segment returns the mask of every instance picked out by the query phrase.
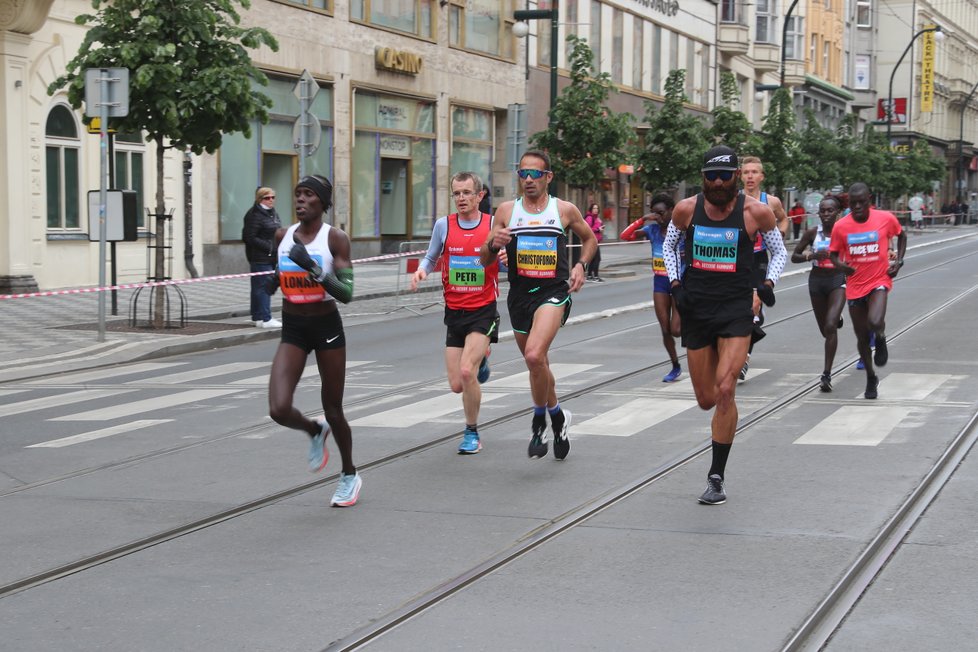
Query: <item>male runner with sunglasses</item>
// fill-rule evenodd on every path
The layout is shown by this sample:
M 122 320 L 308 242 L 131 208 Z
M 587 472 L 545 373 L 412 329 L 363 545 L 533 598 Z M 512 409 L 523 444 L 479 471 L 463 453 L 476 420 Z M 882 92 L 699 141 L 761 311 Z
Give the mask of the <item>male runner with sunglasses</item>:
M 488 266 L 495 261 L 500 250 L 506 248 L 508 260 L 508 276 L 510 287 L 507 302 L 515 339 L 527 365 L 534 410 L 528 454 L 530 458 L 542 458 L 548 453 L 546 416 L 549 412 L 554 436 L 554 457 L 559 460 L 566 458 L 570 447 L 568 429 L 571 423 L 571 413 L 561 409 L 556 393 L 554 376 L 550 370 L 548 352 L 558 330 L 567 319 L 572 302 L 569 293 L 578 291 L 584 283 L 587 266 L 594 256 L 597 246 L 594 234 L 575 205 L 548 195 L 548 185 L 553 178 L 548 153 L 531 149 L 522 156 L 518 172 L 521 197 L 500 205 L 495 216 L 492 230 L 480 253 L 482 266 Z M 583 243 L 580 259 L 570 267 L 568 263 L 567 244 L 568 231 L 573 231 Z
M 739 172 L 737 154 L 727 146 L 716 146 L 705 154 L 703 168 L 703 192 L 681 201 L 675 206 L 665 240 L 663 255 L 675 302 L 681 314 L 682 343 L 687 349 L 687 364 L 698 405 L 704 410 L 716 409 L 712 419 L 712 461 L 706 490 L 699 499 L 700 503 L 713 505 L 725 502 L 724 476 L 726 462 L 734 438 L 738 416 L 735 395 L 738 372 L 746 356 L 753 326 L 753 247 L 756 234 L 760 233 L 773 253 L 764 283 L 756 290 L 767 303 L 773 303 L 775 286 L 787 258 L 772 208 L 738 191 Z M 686 272 L 680 279 L 678 244 L 684 236 Z

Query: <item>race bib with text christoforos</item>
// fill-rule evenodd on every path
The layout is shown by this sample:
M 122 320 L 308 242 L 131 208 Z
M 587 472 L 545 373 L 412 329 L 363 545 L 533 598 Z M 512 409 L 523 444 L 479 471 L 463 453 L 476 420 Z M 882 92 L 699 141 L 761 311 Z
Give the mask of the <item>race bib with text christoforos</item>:
M 557 266 L 557 238 L 550 236 L 520 236 L 517 245 L 517 271 L 520 276 L 531 278 L 556 278 Z

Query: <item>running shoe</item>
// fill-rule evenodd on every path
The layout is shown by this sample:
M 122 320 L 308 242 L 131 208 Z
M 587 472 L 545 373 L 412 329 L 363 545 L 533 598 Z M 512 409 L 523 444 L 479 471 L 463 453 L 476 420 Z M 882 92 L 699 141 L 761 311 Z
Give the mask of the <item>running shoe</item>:
M 881 367 L 885 366 L 888 361 L 888 351 L 886 337 L 882 334 L 878 334 L 876 338 L 876 346 L 874 356 L 874 362 L 876 366 Z
M 867 378 L 867 382 L 866 389 L 864 395 L 865 399 L 876 399 L 878 396 L 878 386 L 879 380 L 877 376 L 874 375 Z
M 335 492 L 331 500 L 331 506 L 338 507 L 348 507 L 356 504 L 362 484 L 361 476 L 356 471 L 352 474 L 341 474 L 340 479 Z
M 681 367 L 675 366 L 668 374 L 663 377 L 662 382 L 667 383 L 674 382 L 678 380 L 681 374 Z
M 738 376 L 740 381 L 746 381 L 747 375 L 749 368 L 749 362 L 745 361 L 745 362 Z
M 820 378 L 820 390 L 823 392 L 832 392 L 831 375 L 828 373 L 823 373 Z
M 477 454 L 482 448 L 481 441 L 478 432 L 469 428 L 466 428 L 463 434 L 463 438 L 458 448 L 458 454 Z
M 842 329 L 844 324 L 844 320 L 843 317 L 840 316 L 840 317 L 837 324 L 837 329 Z
M 569 410 L 563 409 L 561 411 L 564 417 L 564 421 L 559 432 L 554 431 L 554 455 L 557 460 L 562 460 L 566 458 L 570 449 L 569 430 L 572 420 L 572 414 Z
M 859 370 L 865 370 L 865 365 L 864 361 L 860 358 L 857 363 L 856 365 L 856 369 Z
M 308 455 L 309 471 L 313 473 L 321 471 L 327 464 L 329 457 L 329 452 L 326 443 L 326 439 L 330 431 L 328 424 L 324 419 L 315 421 L 320 427 L 320 433 L 311 437 L 310 446 Z
M 489 379 L 491 371 L 488 361 L 488 358 L 490 353 L 487 349 L 487 354 L 483 358 L 480 364 L 477 374 L 477 379 L 479 384 L 483 384 Z
M 528 448 L 528 456 L 532 459 L 536 459 L 545 457 L 549 449 L 545 417 L 541 416 L 534 416 L 531 427 L 532 433 L 531 439 Z
M 726 500 L 726 496 L 724 486 L 724 482 L 720 475 L 713 474 L 708 477 L 708 484 L 706 490 L 698 500 L 701 504 L 714 505 L 723 504 Z

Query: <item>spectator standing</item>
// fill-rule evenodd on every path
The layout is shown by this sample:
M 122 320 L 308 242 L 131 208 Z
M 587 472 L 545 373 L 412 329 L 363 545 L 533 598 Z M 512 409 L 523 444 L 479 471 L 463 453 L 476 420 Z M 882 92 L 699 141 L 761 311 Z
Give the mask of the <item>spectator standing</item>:
M 789 210 L 788 215 L 791 219 L 793 232 L 793 240 L 799 240 L 801 229 L 805 218 L 806 212 L 800 200 L 796 200 L 794 206 Z
M 599 214 L 599 206 L 595 203 L 590 206 L 584 218 L 586 223 L 593 233 L 599 246 L 603 239 L 603 234 L 604 224 Z M 586 280 L 596 282 L 603 282 L 603 280 L 599 275 L 599 269 L 601 257 L 600 247 L 598 247 L 592 260 L 587 269 L 587 276 Z
M 281 226 L 281 221 L 274 207 L 277 193 L 271 188 L 261 186 L 256 192 L 254 204 L 244 217 L 242 235 L 251 272 L 272 272 L 275 268 L 275 233 Z M 256 327 L 267 328 L 280 328 L 282 323 L 271 316 L 271 295 L 268 288 L 266 275 L 251 276 L 251 292 L 250 301 L 251 319 Z

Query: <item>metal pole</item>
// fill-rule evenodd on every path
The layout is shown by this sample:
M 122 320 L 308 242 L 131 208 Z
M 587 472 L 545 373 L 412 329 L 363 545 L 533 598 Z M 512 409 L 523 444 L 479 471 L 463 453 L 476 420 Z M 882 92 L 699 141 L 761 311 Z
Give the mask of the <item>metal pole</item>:
M 107 190 L 106 177 L 108 170 L 108 144 L 109 88 L 110 80 L 108 70 L 102 69 L 100 73 L 99 83 L 100 103 L 100 182 L 99 217 L 99 287 L 105 287 L 106 281 L 105 265 L 106 259 L 107 225 L 106 218 Z M 104 342 L 106 329 L 106 304 L 104 291 L 99 291 L 98 296 L 98 342 Z
M 963 159 L 964 120 L 966 111 L 971 100 L 978 88 L 978 82 L 976 82 L 963 104 L 961 112 L 958 151 L 958 193 L 966 199 L 964 177 L 965 173 Z
M 553 127 L 555 120 L 553 115 L 557 97 L 558 75 L 557 71 L 558 57 L 558 38 L 559 34 L 558 13 L 558 0 L 553 0 L 553 5 L 551 9 L 551 51 L 550 58 L 551 60 L 550 81 L 549 118 L 548 123 L 550 127 Z M 552 180 L 547 192 L 552 196 L 556 196 L 556 181 Z
M 887 100 L 887 148 L 891 150 L 891 131 L 893 115 L 893 86 L 896 71 L 903 60 L 910 50 L 915 40 L 925 33 L 941 31 L 940 25 L 935 27 L 925 28 L 916 33 L 910 41 L 894 66 L 890 76 Z
M 300 86 L 300 130 L 299 141 L 299 179 L 305 178 L 305 160 L 309 142 L 307 121 L 310 104 L 307 82 L 304 74 L 299 80 Z
M 782 32 L 781 53 L 781 59 L 780 78 L 779 85 L 784 88 L 785 82 L 785 70 L 786 48 L 788 24 L 788 20 L 791 16 L 799 0 L 793 0 L 785 16 Z

